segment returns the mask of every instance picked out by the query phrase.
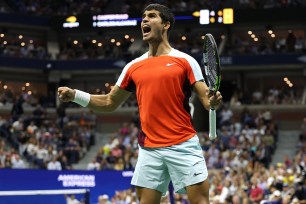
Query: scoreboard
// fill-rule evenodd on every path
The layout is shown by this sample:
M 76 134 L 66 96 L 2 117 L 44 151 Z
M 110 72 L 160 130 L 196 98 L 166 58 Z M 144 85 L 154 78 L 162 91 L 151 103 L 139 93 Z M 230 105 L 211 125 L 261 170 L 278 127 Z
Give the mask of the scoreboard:
M 72 15 L 55 19 L 54 24 L 57 29 L 73 29 L 77 30 L 82 29 L 93 29 L 109 27 L 134 27 L 141 24 L 139 23 L 143 20 L 140 18 L 130 17 L 129 14 L 103 14 L 99 15 L 84 15 L 76 16 Z M 185 23 L 190 24 L 191 22 L 202 25 L 223 24 L 234 24 L 234 10 L 231 8 L 225 8 L 221 10 L 212 10 L 204 9 L 197 11 L 192 12 L 182 15 L 176 15 L 175 19 L 177 23 Z
M 222 10 L 217 10 L 219 11 L 205 9 L 201 10 L 200 10 L 199 14 L 195 13 L 193 14 L 195 15 L 199 15 L 199 23 L 203 25 L 208 24 L 212 24 L 216 23 L 223 24 L 233 24 L 234 22 L 234 10 L 231 8 L 225 8 Z

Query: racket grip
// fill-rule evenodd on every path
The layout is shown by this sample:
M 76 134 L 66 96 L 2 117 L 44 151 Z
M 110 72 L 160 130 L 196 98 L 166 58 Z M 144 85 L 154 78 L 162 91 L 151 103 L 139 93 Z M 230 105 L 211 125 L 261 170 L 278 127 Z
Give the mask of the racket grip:
M 217 136 L 216 131 L 216 110 L 214 109 L 210 109 L 209 114 L 209 138 L 210 140 L 214 140 Z

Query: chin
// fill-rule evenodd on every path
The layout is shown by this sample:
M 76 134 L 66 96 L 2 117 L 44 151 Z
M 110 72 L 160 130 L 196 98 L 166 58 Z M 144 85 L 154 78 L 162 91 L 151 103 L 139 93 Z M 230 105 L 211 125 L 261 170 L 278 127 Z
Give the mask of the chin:
M 150 40 L 151 39 L 147 37 L 143 37 L 143 41 L 145 42 L 149 42 Z

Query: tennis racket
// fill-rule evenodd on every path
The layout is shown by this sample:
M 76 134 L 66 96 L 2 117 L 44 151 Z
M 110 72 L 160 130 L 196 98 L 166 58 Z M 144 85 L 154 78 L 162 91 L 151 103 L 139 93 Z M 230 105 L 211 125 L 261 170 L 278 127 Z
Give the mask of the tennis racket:
M 204 76 L 207 86 L 209 87 L 210 95 L 213 95 L 219 90 L 221 78 L 220 73 L 220 61 L 216 43 L 212 35 L 210 34 L 206 34 L 204 38 L 204 46 L 203 57 L 205 73 Z M 214 107 L 210 107 L 209 116 L 209 137 L 211 141 L 217 137 L 216 130 L 216 111 Z

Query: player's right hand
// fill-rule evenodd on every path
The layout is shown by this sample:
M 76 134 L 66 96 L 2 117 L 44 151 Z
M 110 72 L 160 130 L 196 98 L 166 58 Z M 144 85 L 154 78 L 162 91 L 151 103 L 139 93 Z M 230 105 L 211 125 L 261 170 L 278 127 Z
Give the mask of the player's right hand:
M 72 89 L 68 87 L 59 87 L 58 90 L 58 96 L 61 101 L 65 102 L 69 102 L 74 100 L 75 96 L 75 90 Z

